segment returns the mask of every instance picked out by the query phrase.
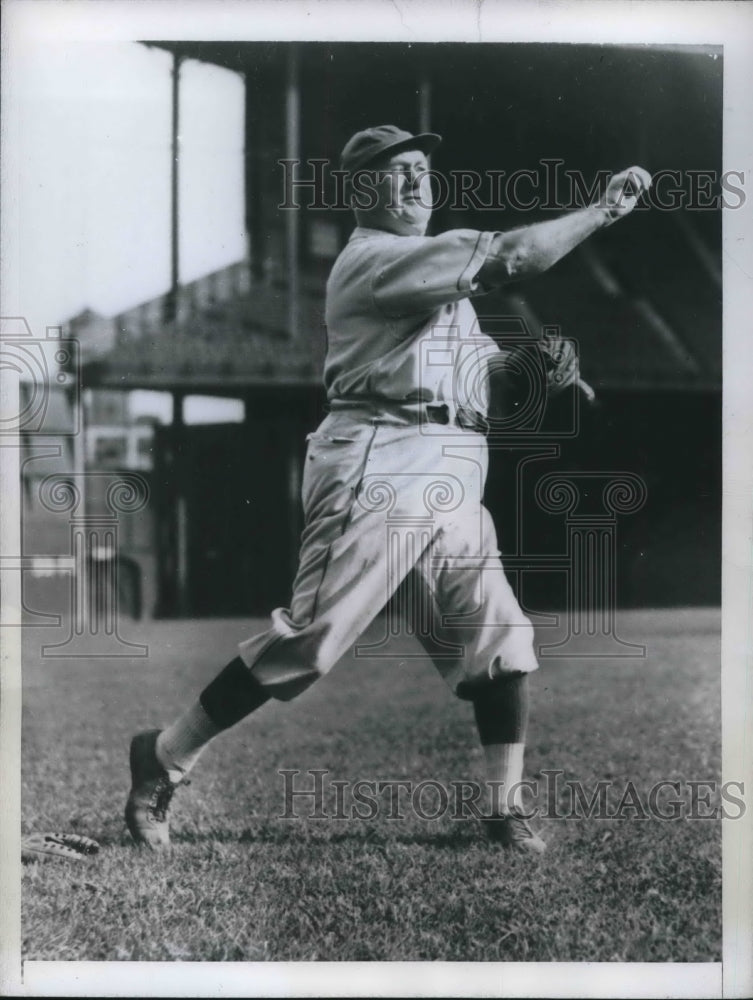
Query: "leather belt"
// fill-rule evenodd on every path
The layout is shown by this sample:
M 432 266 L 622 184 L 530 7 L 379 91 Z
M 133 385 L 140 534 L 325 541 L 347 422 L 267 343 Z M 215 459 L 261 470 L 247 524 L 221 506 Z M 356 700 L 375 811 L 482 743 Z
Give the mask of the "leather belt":
M 336 399 L 329 402 L 330 411 L 349 411 L 355 414 L 361 412 L 367 419 L 378 419 L 382 417 L 396 417 L 408 423 L 430 423 L 447 426 L 454 425 L 462 429 L 486 435 L 489 431 L 489 423 L 486 417 L 470 408 L 460 406 L 455 409 L 448 404 L 412 403 L 402 403 L 397 401 L 387 400 Z
M 489 422 L 483 415 L 472 409 L 464 407 L 457 407 L 453 422 L 449 406 L 445 404 L 425 404 L 425 417 L 428 422 L 446 425 L 452 423 L 461 428 L 486 435 L 489 431 Z

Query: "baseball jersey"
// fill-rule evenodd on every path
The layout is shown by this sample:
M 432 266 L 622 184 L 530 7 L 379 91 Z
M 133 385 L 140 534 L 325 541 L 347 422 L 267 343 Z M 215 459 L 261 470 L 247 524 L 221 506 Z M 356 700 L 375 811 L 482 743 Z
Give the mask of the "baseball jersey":
M 487 379 L 478 377 L 498 348 L 492 339 L 482 334 L 470 298 L 486 291 L 476 277 L 488 254 L 495 232 L 455 229 L 436 236 L 404 236 L 358 226 L 335 263 L 327 284 L 326 315 L 328 346 L 323 379 L 329 400 L 389 401 L 403 403 L 447 403 L 470 407 L 485 415 L 488 404 Z
M 330 339 L 324 376 L 332 411 L 309 437 L 301 486 L 305 523 L 291 606 L 274 610 L 269 628 L 239 644 L 239 652 L 255 680 L 281 701 L 293 698 L 338 662 L 407 579 L 411 581 L 399 600 L 416 602 L 416 635 L 455 694 L 466 684 L 484 683 L 506 672 L 537 669 L 531 625 L 518 603 L 503 570 L 493 521 L 482 500 L 489 459 L 485 435 L 460 424 L 431 423 L 436 435 L 408 419 L 396 419 L 392 403 L 457 405 L 485 412 L 479 386 L 487 386 L 486 370 L 491 356 L 500 353 L 494 341 L 480 333 L 470 297 L 485 291 L 476 277 L 489 251 L 494 233 L 458 229 L 435 237 L 407 237 L 358 227 L 335 263 L 328 283 L 326 313 Z M 363 402 L 370 415 L 383 402 L 386 419 L 363 419 L 357 406 L 334 406 L 336 400 Z

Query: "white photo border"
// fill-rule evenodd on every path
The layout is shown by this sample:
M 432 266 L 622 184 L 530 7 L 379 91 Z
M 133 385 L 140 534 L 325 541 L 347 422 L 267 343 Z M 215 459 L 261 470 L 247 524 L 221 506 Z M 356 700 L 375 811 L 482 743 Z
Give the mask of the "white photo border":
M 724 52 L 724 170 L 745 169 L 745 185 L 751 190 L 753 99 L 753 5 L 748 2 L 640 2 L 571 0 L 531 3 L 518 0 L 309 0 L 110 0 L 98 3 L 58 0 L 5 0 L 2 30 L 3 227 L 2 290 L 13 289 L 12 234 L 20 222 L 12 191 L 18 165 L 13 156 L 14 73 L 26 45 L 53 38 L 92 41 L 137 40 L 412 41 L 590 43 L 682 46 L 721 45 Z M 20 954 L 20 777 L 20 658 L 18 630 L 4 630 L 2 637 L 2 693 L 0 725 L 3 801 L 0 890 L 4 900 L 0 954 L 0 993 L 17 996 L 399 996 L 482 996 L 599 997 L 604 996 L 741 997 L 753 994 L 753 809 L 740 819 L 723 821 L 724 879 L 724 939 L 722 964 L 462 963 L 190 963 L 27 962 L 22 974 Z M 753 455 L 753 347 L 749 335 L 753 282 L 752 197 L 738 211 L 725 210 L 723 224 L 724 317 L 723 686 L 723 778 L 753 787 L 753 685 L 751 681 L 753 634 L 752 539 Z M 10 551 L 17 529 L 19 496 L 13 484 L 12 449 L 1 449 L 4 481 L 0 551 Z M 5 609 L 21 605 L 9 580 L 1 593 Z M 13 385 L 3 382 L 3 399 L 12 407 Z

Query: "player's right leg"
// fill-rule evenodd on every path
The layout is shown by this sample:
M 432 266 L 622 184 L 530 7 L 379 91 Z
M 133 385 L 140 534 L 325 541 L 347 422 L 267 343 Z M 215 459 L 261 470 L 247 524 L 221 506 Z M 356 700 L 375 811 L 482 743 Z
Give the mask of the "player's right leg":
M 154 849 L 166 847 L 169 843 L 168 812 L 173 795 L 210 741 L 221 732 L 229 728 L 265 703 L 271 697 L 252 677 L 244 663 L 236 656 L 201 693 L 197 702 L 164 731 L 154 730 L 139 733 L 131 740 L 130 753 L 131 788 L 125 808 L 125 822 L 135 842 Z
M 131 790 L 126 807 L 126 823 L 135 842 L 158 849 L 169 844 L 168 810 L 172 796 L 212 739 L 262 706 L 271 697 L 286 701 L 298 695 L 335 664 L 378 613 L 400 581 L 399 575 L 387 573 L 384 516 L 379 504 L 358 503 L 357 494 L 377 428 L 367 423 L 348 427 L 348 434 L 312 435 L 304 473 L 303 496 L 306 521 L 291 608 L 273 611 L 271 628 L 241 644 L 239 657 L 232 660 L 201 693 L 197 701 L 165 730 L 137 733 L 131 744 Z

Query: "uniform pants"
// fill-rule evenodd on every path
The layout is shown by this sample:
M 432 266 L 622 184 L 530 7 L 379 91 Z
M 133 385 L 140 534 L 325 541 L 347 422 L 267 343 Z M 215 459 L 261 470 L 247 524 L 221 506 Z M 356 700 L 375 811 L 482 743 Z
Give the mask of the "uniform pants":
M 478 688 L 504 672 L 530 672 L 538 666 L 533 649 L 533 632 L 505 577 L 491 515 L 481 502 L 488 463 L 486 439 L 475 431 L 402 419 L 393 415 L 365 417 L 336 410 L 309 437 L 302 486 L 305 525 L 290 609 L 275 609 L 269 629 L 239 644 L 240 655 L 257 681 L 275 698 L 288 701 L 330 670 L 386 605 L 389 614 L 406 614 L 413 631 L 451 689 L 462 697 L 475 697 Z

